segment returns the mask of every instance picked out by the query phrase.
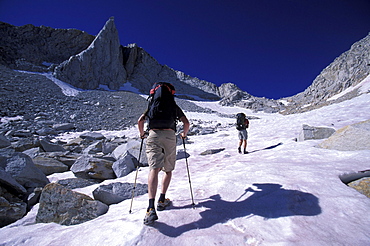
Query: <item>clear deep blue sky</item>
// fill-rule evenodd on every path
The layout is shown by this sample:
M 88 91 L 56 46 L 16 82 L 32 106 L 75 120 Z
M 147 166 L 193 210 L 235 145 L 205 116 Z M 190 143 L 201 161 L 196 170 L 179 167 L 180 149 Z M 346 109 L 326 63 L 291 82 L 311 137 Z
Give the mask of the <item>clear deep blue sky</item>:
M 235 83 L 243 90 L 253 95 L 276 99 L 296 94 L 307 88 L 319 73 L 337 57 L 349 49 L 353 43 L 365 37 L 370 31 L 370 0 L 129 0 L 108 0 L 102 1 L 88 0 L 0 0 L 0 20 L 17 26 L 28 24 L 49 26 L 55 28 L 75 28 L 96 35 L 111 16 L 115 16 L 115 23 L 120 35 L 120 43 L 125 46 L 130 43 L 136 43 L 143 48 L 161 64 L 165 64 L 174 69 L 182 71 L 186 74 L 220 85 L 227 82 Z

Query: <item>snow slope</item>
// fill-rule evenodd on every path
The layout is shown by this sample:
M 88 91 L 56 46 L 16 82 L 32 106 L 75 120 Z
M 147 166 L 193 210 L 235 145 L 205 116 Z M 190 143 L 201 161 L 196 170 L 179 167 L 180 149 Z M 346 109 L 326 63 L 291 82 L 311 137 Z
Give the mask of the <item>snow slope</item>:
M 370 169 L 370 151 L 341 151 L 321 149 L 314 147 L 322 140 L 313 140 L 301 142 L 294 141 L 302 129 L 302 124 L 340 128 L 347 125 L 370 119 L 370 94 L 364 94 L 354 99 L 301 114 L 288 115 L 253 113 L 248 110 L 235 107 L 223 107 L 211 102 L 197 102 L 197 104 L 224 113 L 235 114 L 241 111 L 260 118 L 250 121 L 248 148 L 249 154 L 243 155 L 237 153 L 237 130 L 228 124 L 234 123 L 235 119 L 200 113 L 186 113 L 191 120 L 203 120 L 204 124 L 214 125 L 221 123 L 221 130 L 214 134 L 188 137 L 192 143 L 186 146 L 187 152 L 191 155 L 188 160 L 194 197 L 196 205 L 195 210 L 191 206 L 191 198 L 185 160 L 178 160 L 167 196 L 173 200 L 173 205 L 170 209 L 158 212 L 159 219 L 152 228 L 142 224 L 147 204 L 147 195 L 135 197 L 131 214 L 129 213 L 130 199 L 110 206 L 108 213 L 94 220 L 71 226 L 64 226 L 53 223 L 43 224 L 35 224 L 35 217 L 39 206 L 35 206 L 23 219 L 0 229 L 0 245 L 178 245 L 370 245 L 370 199 L 343 184 L 338 177 L 341 174 Z M 148 168 L 141 168 L 138 175 L 138 182 L 147 183 Z M 134 182 L 134 172 L 125 177 L 103 182 Z M 74 176 L 71 172 L 49 176 L 52 181 Z M 225 148 L 225 150 L 213 155 L 200 155 L 204 150 Z M 75 190 L 91 195 L 97 185 Z M 104 134 L 123 134 L 134 136 L 138 134 L 135 128 L 125 132 Z

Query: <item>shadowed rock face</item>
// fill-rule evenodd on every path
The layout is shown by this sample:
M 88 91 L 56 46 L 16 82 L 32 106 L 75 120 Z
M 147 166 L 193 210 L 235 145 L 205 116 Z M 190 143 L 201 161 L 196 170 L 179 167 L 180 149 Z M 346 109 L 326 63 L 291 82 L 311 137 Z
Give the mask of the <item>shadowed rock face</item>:
M 47 69 L 48 65 L 43 65 L 43 63 L 51 63 L 58 64 L 68 59 L 71 55 L 75 55 L 84 50 L 89 46 L 94 39 L 94 36 L 82 31 L 74 29 L 56 29 L 44 26 L 36 27 L 30 24 L 17 27 L 0 21 L 0 64 L 8 66 L 14 69 L 33 71 L 43 69 Z

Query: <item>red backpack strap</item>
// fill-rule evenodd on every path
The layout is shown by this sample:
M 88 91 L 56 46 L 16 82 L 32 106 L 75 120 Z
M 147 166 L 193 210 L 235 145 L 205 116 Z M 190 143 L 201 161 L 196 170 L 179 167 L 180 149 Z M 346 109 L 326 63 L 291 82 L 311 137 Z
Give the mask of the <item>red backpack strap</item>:
M 169 92 L 171 92 L 172 95 L 174 95 L 176 91 L 175 90 L 174 86 L 172 84 L 165 82 L 159 82 L 155 83 L 150 91 L 150 95 L 154 95 L 155 91 L 160 87 L 163 86 L 167 88 Z
M 150 91 L 150 95 L 153 95 L 158 88 L 161 87 L 161 84 L 155 83 Z

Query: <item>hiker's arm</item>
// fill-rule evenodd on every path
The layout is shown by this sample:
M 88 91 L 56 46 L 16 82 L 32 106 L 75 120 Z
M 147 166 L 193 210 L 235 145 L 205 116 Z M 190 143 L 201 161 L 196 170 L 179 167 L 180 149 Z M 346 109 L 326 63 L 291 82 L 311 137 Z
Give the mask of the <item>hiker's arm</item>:
M 181 133 L 181 137 L 184 138 L 186 138 L 187 134 L 189 130 L 190 124 L 186 116 L 182 116 L 180 119 L 180 120 L 183 124 L 183 132 Z
M 144 138 L 145 136 L 144 127 L 145 119 L 145 115 L 143 114 L 139 117 L 138 122 L 138 127 L 139 133 L 141 138 Z
M 246 128 L 249 128 L 249 120 L 247 118 L 245 122 Z

